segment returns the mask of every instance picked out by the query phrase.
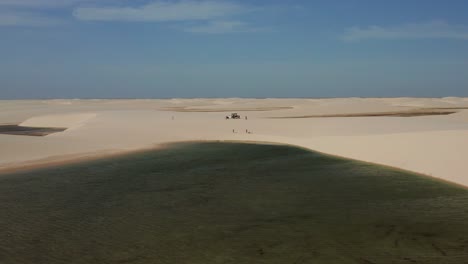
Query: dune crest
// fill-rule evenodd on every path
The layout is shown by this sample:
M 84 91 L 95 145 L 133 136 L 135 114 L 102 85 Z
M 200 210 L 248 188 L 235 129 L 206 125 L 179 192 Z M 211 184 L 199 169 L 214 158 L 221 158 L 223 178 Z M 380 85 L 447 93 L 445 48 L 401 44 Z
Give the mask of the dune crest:
M 97 116 L 95 113 L 72 113 L 68 114 L 46 115 L 33 117 L 28 119 L 20 124 L 20 126 L 29 127 L 38 127 L 59 128 L 74 128 L 78 127 L 82 125 L 87 121 Z

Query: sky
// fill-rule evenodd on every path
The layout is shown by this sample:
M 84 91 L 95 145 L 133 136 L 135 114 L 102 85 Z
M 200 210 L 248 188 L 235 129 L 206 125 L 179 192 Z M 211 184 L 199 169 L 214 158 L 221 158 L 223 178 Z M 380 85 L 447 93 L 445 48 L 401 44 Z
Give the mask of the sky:
M 95 98 L 248 97 L 429 97 L 468 96 L 468 1 L 464 0 L 269 0 L 7 0 L 0 0 L 0 99 Z

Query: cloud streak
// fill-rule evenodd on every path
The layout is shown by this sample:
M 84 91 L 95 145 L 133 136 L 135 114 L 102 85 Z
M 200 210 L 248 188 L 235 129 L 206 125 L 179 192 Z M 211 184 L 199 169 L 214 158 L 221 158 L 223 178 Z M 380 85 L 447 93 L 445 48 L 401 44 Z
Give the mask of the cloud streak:
M 186 32 L 202 34 L 214 34 L 233 33 L 254 32 L 263 31 L 263 29 L 257 28 L 253 28 L 247 23 L 239 21 L 210 21 L 209 23 L 201 25 L 184 28 L 185 33 Z
M 241 13 L 246 12 L 247 8 L 238 4 L 222 1 L 202 1 L 186 0 L 177 2 L 157 1 L 138 7 L 81 7 L 74 10 L 74 16 L 78 19 L 88 21 L 136 21 L 145 22 L 152 21 L 156 22 L 175 21 L 184 21 L 207 20 L 230 16 Z
M 37 8 L 41 9 L 58 8 L 64 7 L 80 3 L 84 3 L 91 2 L 88 0 L 0 0 L 0 7 L 19 8 L 24 8 L 37 9 Z
M 468 26 L 460 25 L 452 25 L 444 21 L 430 21 L 432 22 L 408 24 L 390 27 L 372 26 L 366 28 L 356 27 L 348 28 L 342 38 L 346 41 L 351 41 L 372 40 L 370 39 L 379 40 L 415 39 L 451 39 L 468 40 Z
M 46 11 L 58 9 L 66 9 L 78 4 L 89 3 L 96 0 L 0 0 L 0 27 L 11 27 L 15 26 L 26 27 L 41 27 L 57 25 L 64 23 L 63 19 L 56 18 L 52 15 L 46 13 Z
M 62 21 L 55 18 L 54 14 L 47 11 L 54 10 L 70 10 L 73 18 L 79 21 L 118 22 L 141 22 L 164 23 L 168 24 L 172 27 L 189 33 L 208 34 L 251 32 L 266 31 L 262 29 L 253 27 L 248 23 L 240 20 L 240 16 L 259 9 L 253 8 L 232 0 L 148 0 L 142 1 L 116 0 L 0 0 L 0 26 L 44 26 L 55 25 L 66 20 L 62 17 Z
M 0 12 L 0 26 L 16 26 L 39 27 L 57 25 L 62 22 L 59 20 L 50 18 L 39 14 L 27 12 Z

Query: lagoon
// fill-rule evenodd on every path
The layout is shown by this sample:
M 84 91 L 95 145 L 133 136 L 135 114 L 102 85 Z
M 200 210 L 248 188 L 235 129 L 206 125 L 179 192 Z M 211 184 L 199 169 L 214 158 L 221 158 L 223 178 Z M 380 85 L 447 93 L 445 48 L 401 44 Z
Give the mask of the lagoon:
M 213 263 L 464 263 L 468 257 L 468 189 L 459 186 L 405 171 L 326 155 L 290 146 L 212 142 L 175 144 L 167 148 L 123 156 L 0 176 L 0 263 Z

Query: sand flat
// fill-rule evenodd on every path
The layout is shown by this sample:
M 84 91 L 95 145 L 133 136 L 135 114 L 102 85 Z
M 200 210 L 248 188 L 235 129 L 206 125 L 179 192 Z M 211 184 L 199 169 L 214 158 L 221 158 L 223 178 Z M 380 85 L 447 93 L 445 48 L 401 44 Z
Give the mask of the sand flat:
M 54 100 L 0 101 L 0 123 L 32 125 L 40 127 L 59 126 L 72 129 L 38 138 L 13 135 L 0 135 L 0 169 L 9 170 L 20 167 L 27 163 L 46 163 L 55 160 L 71 160 L 77 157 L 131 151 L 153 147 L 170 142 L 201 140 L 220 140 L 259 141 L 291 144 L 335 155 L 406 169 L 468 186 L 468 109 L 468 98 L 367 98 L 307 99 L 179 99 L 157 100 Z M 428 112 L 456 112 L 449 115 L 415 116 L 363 116 L 374 113 Z M 225 118 L 234 108 L 242 116 L 242 120 L 226 120 Z M 318 116 L 313 118 L 272 119 L 271 116 L 311 116 Z M 326 118 L 319 115 L 334 115 L 334 118 Z

